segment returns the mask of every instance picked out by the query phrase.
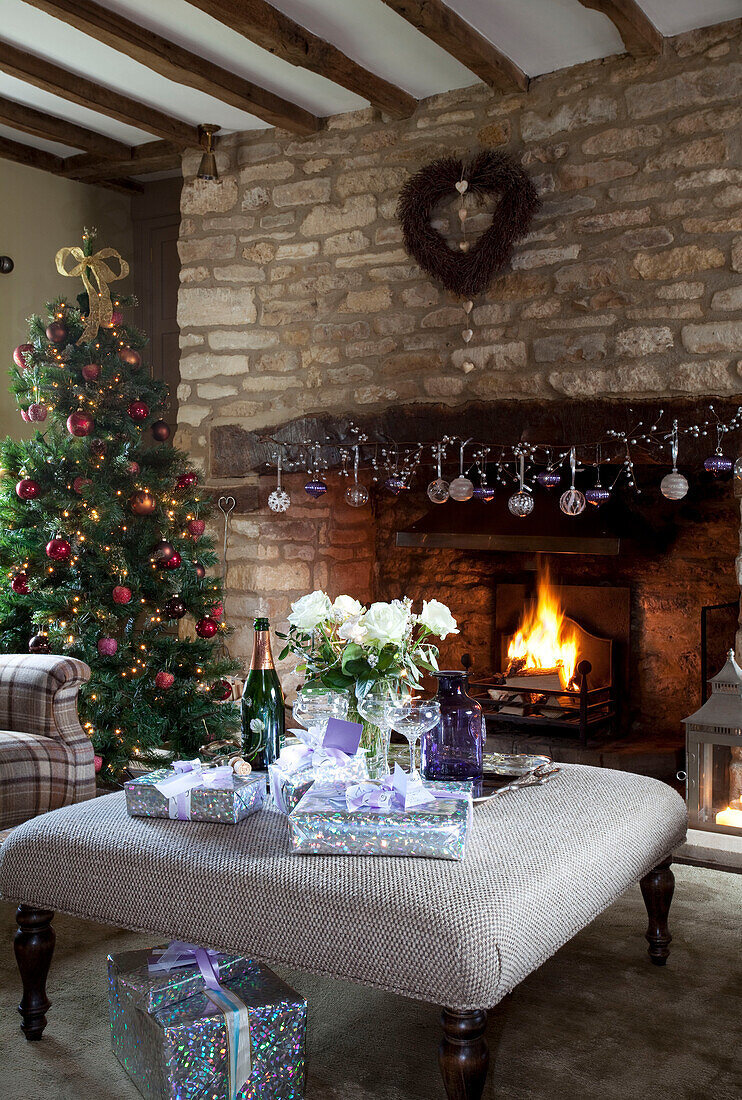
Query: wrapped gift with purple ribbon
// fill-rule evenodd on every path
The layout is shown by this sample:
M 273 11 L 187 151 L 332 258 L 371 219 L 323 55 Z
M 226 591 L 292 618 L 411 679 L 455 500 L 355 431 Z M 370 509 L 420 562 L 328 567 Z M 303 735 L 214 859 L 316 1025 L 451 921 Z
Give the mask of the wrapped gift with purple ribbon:
M 146 1100 L 287 1100 L 299 1100 L 304 1094 L 306 1002 L 266 967 L 242 956 L 227 956 L 190 944 L 177 942 L 162 950 L 126 952 L 109 958 L 109 1006 L 114 1053 Z
M 324 784 L 318 781 L 312 786 L 289 815 L 293 852 L 300 854 L 406 856 L 455 860 L 463 860 L 473 817 L 471 782 L 424 782 L 419 775 L 411 776 L 395 765 L 395 772 L 379 782 L 366 781 L 352 785 Z
M 315 781 L 334 784 L 352 784 L 369 778 L 365 750 L 359 748 L 363 725 L 331 717 L 323 735 L 317 727 L 290 730 L 298 740 L 292 744 L 285 745 L 277 761 L 269 766 L 270 791 L 274 802 L 279 811 L 286 814 L 290 813 Z
M 219 822 L 234 824 L 260 809 L 263 803 L 266 791 L 264 775 L 237 776 L 229 766 L 215 767 L 204 767 L 198 759 L 188 761 L 175 761 L 171 768 L 158 769 L 134 780 L 125 782 L 127 812 L 133 816 L 163 817 L 184 820 Z

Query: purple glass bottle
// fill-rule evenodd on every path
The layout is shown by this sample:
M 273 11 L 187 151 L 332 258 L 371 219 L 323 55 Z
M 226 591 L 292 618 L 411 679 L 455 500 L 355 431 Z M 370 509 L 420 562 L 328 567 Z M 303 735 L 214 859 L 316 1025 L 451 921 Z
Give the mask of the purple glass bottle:
M 441 671 L 436 674 L 439 684 L 436 700 L 440 703 L 441 717 L 437 726 L 423 734 L 421 749 L 421 770 L 424 778 L 434 780 L 448 780 L 473 779 L 477 788 L 481 786 L 483 763 L 482 757 L 485 734 L 485 725 L 481 705 L 466 693 L 467 677 L 466 672 L 454 671 Z

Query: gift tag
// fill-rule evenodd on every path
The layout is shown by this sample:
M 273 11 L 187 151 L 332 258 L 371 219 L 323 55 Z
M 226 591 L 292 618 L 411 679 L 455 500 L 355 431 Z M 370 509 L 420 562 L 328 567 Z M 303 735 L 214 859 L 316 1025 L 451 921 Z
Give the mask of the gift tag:
M 323 748 L 329 748 L 338 749 L 351 756 L 355 755 L 359 748 L 362 732 L 362 724 L 330 717 L 323 740 Z

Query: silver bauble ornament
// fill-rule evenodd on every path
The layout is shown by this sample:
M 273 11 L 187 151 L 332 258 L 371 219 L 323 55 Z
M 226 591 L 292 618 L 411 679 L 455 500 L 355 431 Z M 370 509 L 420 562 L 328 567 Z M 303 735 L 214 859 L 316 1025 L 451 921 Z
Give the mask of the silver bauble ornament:
M 437 477 L 436 479 L 430 482 L 427 488 L 427 494 L 430 500 L 435 504 L 443 504 L 449 499 L 449 483 L 441 477 Z
M 271 511 L 278 513 L 286 512 L 291 504 L 289 494 L 281 488 L 277 488 L 271 492 L 268 498 L 268 505 Z
M 464 476 L 458 476 L 451 481 L 449 485 L 449 494 L 454 500 L 461 501 L 466 501 L 472 498 L 474 490 L 474 486 L 471 480 Z
M 571 487 L 560 496 L 560 508 L 565 515 L 575 516 L 581 514 L 584 510 L 586 506 L 585 498 L 582 492 L 573 487 Z
M 512 495 L 508 501 L 508 510 L 516 517 L 524 518 L 532 512 L 534 507 L 534 501 L 532 496 L 524 490 L 521 490 Z
M 359 483 L 353 483 L 345 490 L 345 499 L 348 505 L 358 508 L 365 506 L 368 502 L 369 498 L 369 493 L 366 487 Z
M 685 497 L 689 489 L 687 478 L 676 470 L 674 470 L 664 476 L 660 484 L 660 489 L 663 496 L 669 500 L 679 500 Z

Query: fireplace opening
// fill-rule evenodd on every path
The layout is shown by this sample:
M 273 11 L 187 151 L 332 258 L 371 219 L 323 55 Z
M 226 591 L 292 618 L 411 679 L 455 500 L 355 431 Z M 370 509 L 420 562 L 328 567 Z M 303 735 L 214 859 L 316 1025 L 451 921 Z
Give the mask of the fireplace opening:
M 470 690 L 483 707 L 489 733 L 515 732 L 576 738 L 584 748 L 589 742 L 602 741 L 620 732 L 621 696 L 627 685 L 630 606 L 629 589 L 555 584 L 547 565 L 541 561 L 532 585 L 504 583 L 496 584 L 494 669 L 470 671 Z

